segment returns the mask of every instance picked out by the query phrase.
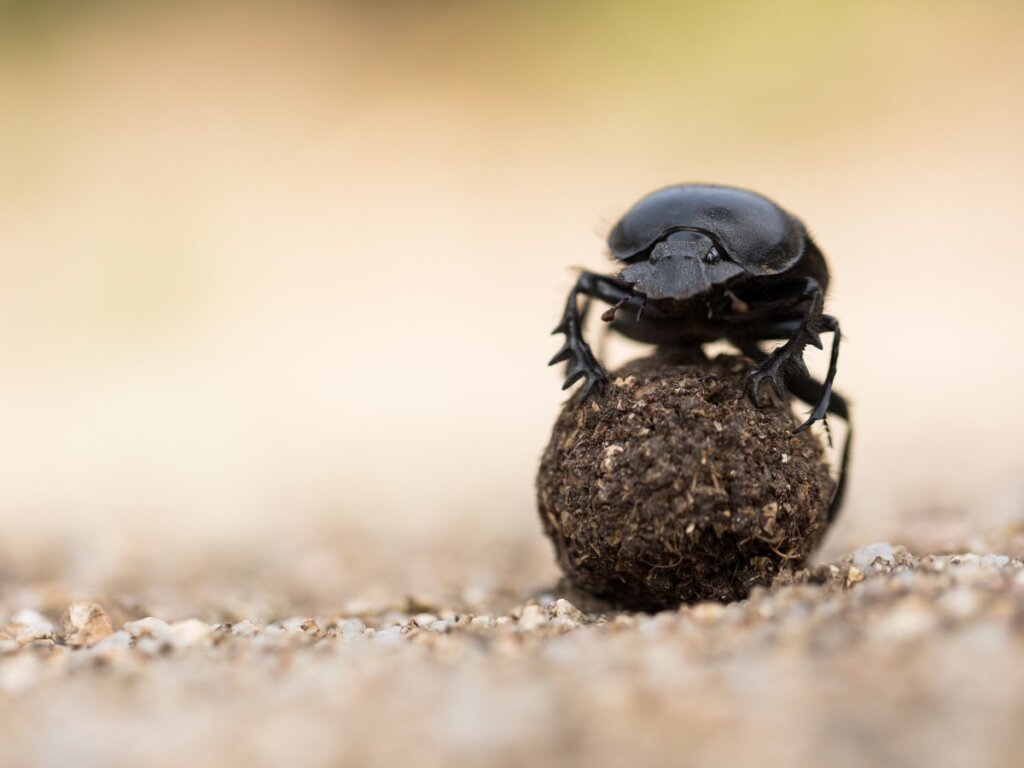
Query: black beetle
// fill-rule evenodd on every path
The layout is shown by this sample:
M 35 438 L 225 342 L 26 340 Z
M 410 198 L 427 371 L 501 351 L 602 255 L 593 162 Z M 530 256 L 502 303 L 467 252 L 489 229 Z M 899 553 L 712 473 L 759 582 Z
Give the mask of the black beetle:
M 796 397 L 814 406 L 809 418 L 796 429 L 802 431 L 831 412 L 849 422 L 847 402 L 832 389 L 840 343 L 839 322 L 822 310 L 830 275 L 823 256 L 801 221 L 764 196 L 741 188 L 704 184 L 682 184 L 658 190 L 638 201 L 613 228 L 607 240 L 613 258 L 624 265 L 614 277 L 584 271 L 570 291 L 562 320 L 553 333 L 564 333 L 568 339 L 549 364 L 568 361 L 564 390 L 582 378 L 581 399 L 606 382 L 605 373 L 581 334 L 587 308 L 577 306 L 580 293 L 612 305 L 601 317 L 615 330 L 638 341 L 699 351 L 702 344 L 725 339 L 758 363 L 748 376 L 748 393 L 757 407 L 763 406 L 762 389 L 766 383 L 782 398 L 787 386 Z M 803 353 L 807 343 L 822 349 L 821 332 L 833 332 L 829 369 L 823 384 L 812 379 L 803 363 Z M 848 430 L 829 518 L 835 515 L 841 499 L 852 430 Z M 760 349 L 759 341 L 786 340 L 769 354 Z M 617 313 L 623 307 L 635 308 L 635 313 Z

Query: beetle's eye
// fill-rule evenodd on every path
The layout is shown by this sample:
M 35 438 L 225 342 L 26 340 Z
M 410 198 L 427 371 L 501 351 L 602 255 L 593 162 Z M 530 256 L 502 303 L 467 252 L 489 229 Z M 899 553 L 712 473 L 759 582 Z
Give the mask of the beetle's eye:
M 719 253 L 713 245 L 712 248 L 704 255 L 703 259 L 705 263 L 710 264 L 714 264 L 720 261 L 721 257 Z

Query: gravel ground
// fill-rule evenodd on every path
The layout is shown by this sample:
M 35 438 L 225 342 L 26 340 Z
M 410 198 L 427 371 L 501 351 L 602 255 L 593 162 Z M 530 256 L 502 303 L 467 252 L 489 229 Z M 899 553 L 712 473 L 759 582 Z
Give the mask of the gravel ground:
M 658 765 L 861 766 L 867 764 L 1020 766 L 1024 761 L 1024 567 L 1020 559 L 998 554 L 911 555 L 902 547 L 876 543 L 830 565 L 819 565 L 734 604 L 703 603 L 653 615 L 606 612 L 562 591 L 505 591 L 482 583 L 439 598 L 345 598 L 336 610 L 323 610 L 333 589 L 328 578 L 322 595 L 300 588 L 302 568 L 287 583 L 272 571 L 277 587 L 224 598 L 219 608 L 198 577 L 156 587 L 158 573 L 122 593 L 100 586 L 89 601 L 59 581 L 3 579 L 0 615 L 0 765 L 31 766 L 414 765 Z M 551 555 L 531 546 L 506 562 L 522 564 Z M 309 605 L 310 612 L 286 613 L 287 605 Z M 480 550 L 481 563 L 498 561 Z

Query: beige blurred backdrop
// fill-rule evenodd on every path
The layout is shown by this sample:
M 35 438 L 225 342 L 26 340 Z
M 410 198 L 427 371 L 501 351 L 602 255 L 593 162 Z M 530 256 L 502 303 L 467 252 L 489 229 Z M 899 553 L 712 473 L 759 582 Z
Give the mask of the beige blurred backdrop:
M 828 304 L 845 331 L 837 385 L 854 403 L 858 433 L 849 501 L 832 547 L 861 543 L 939 518 L 985 522 L 1021 511 L 1021 354 L 1024 193 L 1024 6 L 1016 2 L 716 3 L 519 2 L 5 2 L 0 9 L 0 552 L 109 533 L 170 548 L 244 541 L 255 552 L 279 535 L 372 530 L 404 542 L 456 524 L 473 536 L 540 536 L 532 490 L 534 470 L 560 402 L 560 373 L 544 365 L 561 342 L 549 336 L 577 265 L 605 268 L 603 234 L 635 199 L 659 186 L 692 179 L 735 184 L 763 191 L 806 220 L 830 259 L 835 282 Z M 608 355 L 620 361 L 637 350 L 609 340 Z

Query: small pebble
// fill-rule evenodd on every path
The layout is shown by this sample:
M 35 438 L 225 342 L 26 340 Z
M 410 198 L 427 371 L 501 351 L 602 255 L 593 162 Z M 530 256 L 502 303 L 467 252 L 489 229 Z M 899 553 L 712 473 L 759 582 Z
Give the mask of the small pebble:
M 888 543 L 875 543 L 854 551 L 852 558 L 853 564 L 862 571 L 867 571 L 875 566 L 877 560 L 883 565 L 891 566 L 896 564 L 894 548 Z
M 90 651 L 95 654 L 102 655 L 130 649 L 133 646 L 134 638 L 125 631 L 120 630 L 102 639 L 90 648 Z
M 112 634 L 114 630 L 109 616 L 100 604 L 93 602 L 80 602 L 69 605 L 62 618 L 62 635 L 66 644 L 72 647 L 88 647 L 94 645 L 104 638 Z
M 40 641 L 52 641 L 54 634 L 54 627 L 48 622 L 44 621 L 39 623 L 26 626 L 20 626 L 15 639 L 21 645 L 28 645 Z
M 173 634 L 168 623 L 160 619 L 153 617 L 146 617 L 139 620 L 125 623 L 123 627 L 124 631 L 134 638 L 155 638 L 160 640 L 169 641 L 173 638 Z
M 244 620 L 232 625 L 231 630 L 231 634 L 237 637 L 252 637 L 260 633 L 262 628 L 257 624 L 248 620 Z
M 347 637 L 355 636 L 359 636 L 365 633 L 367 629 L 364 623 L 358 619 L 347 619 L 340 622 L 337 627 L 340 634 Z
M 529 632 L 535 630 L 544 624 L 547 620 L 545 613 L 539 605 L 531 604 L 524 607 L 520 615 L 518 622 L 518 627 L 522 630 Z
M 982 566 L 1001 568 L 1007 566 L 1010 562 L 1010 557 L 1003 555 L 990 554 L 982 557 L 981 562 Z
M 213 627 L 198 619 L 192 618 L 176 622 L 170 626 L 170 629 L 174 644 L 179 647 L 191 647 L 203 643 L 213 635 Z

